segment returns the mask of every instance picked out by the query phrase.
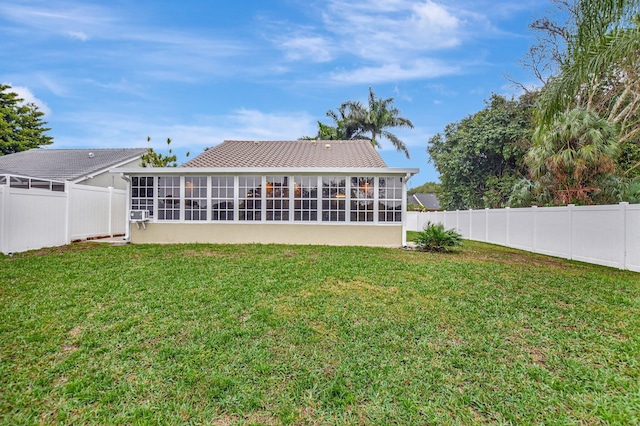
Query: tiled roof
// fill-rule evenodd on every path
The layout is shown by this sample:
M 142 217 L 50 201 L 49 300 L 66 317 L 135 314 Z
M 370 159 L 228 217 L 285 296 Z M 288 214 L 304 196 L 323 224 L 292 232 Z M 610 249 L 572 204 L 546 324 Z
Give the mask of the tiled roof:
M 225 141 L 219 145 L 204 152 L 181 166 L 184 167 L 219 167 L 223 168 L 246 167 L 305 167 L 309 168 L 320 167 L 369 168 L 387 167 L 383 160 L 369 141 L 363 140 L 324 141 L 320 140 L 297 140 L 295 141 Z
M 147 148 L 119 148 L 117 149 L 36 149 L 0 156 L 0 169 L 8 173 L 57 180 L 75 180 L 82 177 L 106 170 L 111 167 L 139 157 L 146 152 Z

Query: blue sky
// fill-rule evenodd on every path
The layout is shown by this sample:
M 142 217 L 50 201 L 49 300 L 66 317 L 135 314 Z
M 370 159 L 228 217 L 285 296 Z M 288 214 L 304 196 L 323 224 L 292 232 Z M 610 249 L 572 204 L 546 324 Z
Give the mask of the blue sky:
M 393 97 L 403 116 L 412 120 L 415 129 L 394 131 L 410 148 L 411 160 L 396 152 L 390 143 L 384 140 L 381 155 L 390 167 L 420 167 L 421 172 L 410 181 L 409 187 L 439 179 L 425 152 L 429 138 L 449 124 L 481 109 L 492 92 L 510 96 L 520 92 L 504 77 L 509 74 L 525 85 L 536 85 L 533 75 L 519 63 L 535 39 L 527 24 L 553 10 L 551 0 L 375 0 L 194 1 L 130 0 L 91 1 L 87 0 L 14 0 L 0 2 L 0 82 L 11 85 L 25 99 L 36 103 L 46 114 L 55 148 L 147 147 L 146 136 L 152 137 L 152 148 L 164 153 L 168 136 L 181 158 L 188 149 L 192 157 L 226 139 L 288 140 L 315 134 L 318 120 L 331 123 L 324 113 L 348 100 L 366 101 L 369 86 L 381 97 Z

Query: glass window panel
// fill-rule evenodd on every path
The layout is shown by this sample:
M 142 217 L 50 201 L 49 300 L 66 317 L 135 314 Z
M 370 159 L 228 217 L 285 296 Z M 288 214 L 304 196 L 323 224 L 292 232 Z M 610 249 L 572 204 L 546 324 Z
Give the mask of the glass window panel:
M 253 221 L 257 221 L 261 220 L 261 176 L 239 176 L 239 203 L 238 207 L 239 215 L 239 220 Z
M 318 195 L 318 180 L 317 176 L 295 176 L 293 185 L 294 205 L 294 221 L 318 221 L 318 203 L 317 199 Z
M 265 193 L 266 205 L 266 220 L 271 221 L 289 221 L 289 178 L 286 176 L 266 176 L 266 183 Z
M 379 207 L 378 220 L 381 222 L 402 222 L 402 199 L 403 195 L 402 186 L 402 181 L 400 177 L 379 177 Z
M 234 202 L 233 198 L 234 186 L 234 176 L 214 176 L 211 178 L 212 184 L 211 213 L 211 220 L 216 221 L 229 221 L 234 220 Z
M 172 177 L 158 177 L 158 220 L 180 220 L 180 178 L 171 176 Z
M 345 221 L 346 203 L 346 177 L 328 176 L 324 176 L 322 179 L 322 221 Z
M 185 180 L 185 220 L 190 221 L 200 221 L 207 220 L 207 177 L 201 176 L 189 176 L 184 178 Z
M 132 191 L 131 208 L 135 210 L 149 210 L 149 214 L 153 217 L 154 211 L 153 207 L 154 189 L 154 177 L 132 177 L 131 183 L 132 185 Z

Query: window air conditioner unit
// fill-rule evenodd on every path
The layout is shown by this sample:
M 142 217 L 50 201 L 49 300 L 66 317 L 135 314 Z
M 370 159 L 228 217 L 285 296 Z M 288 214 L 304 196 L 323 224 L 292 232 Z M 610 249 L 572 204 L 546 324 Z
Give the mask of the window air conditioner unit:
M 149 221 L 150 219 L 150 214 L 149 210 L 131 210 L 130 213 L 130 221 L 133 222 L 140 222 Z

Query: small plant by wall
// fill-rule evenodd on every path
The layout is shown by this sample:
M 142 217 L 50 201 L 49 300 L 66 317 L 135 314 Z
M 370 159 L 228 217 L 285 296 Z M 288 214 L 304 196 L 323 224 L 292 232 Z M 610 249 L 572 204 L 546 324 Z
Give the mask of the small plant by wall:
M 441 252 L 446 252 L 451 251 L 452 248 L 462 245 L 462 237 L 459 233 L 452 229 L 445 229 L 444 225 L 440 223 L 435 223 L 428 222 L 423 231 L 418 232 L 415 241 L 418 250 L 424 251 Z

